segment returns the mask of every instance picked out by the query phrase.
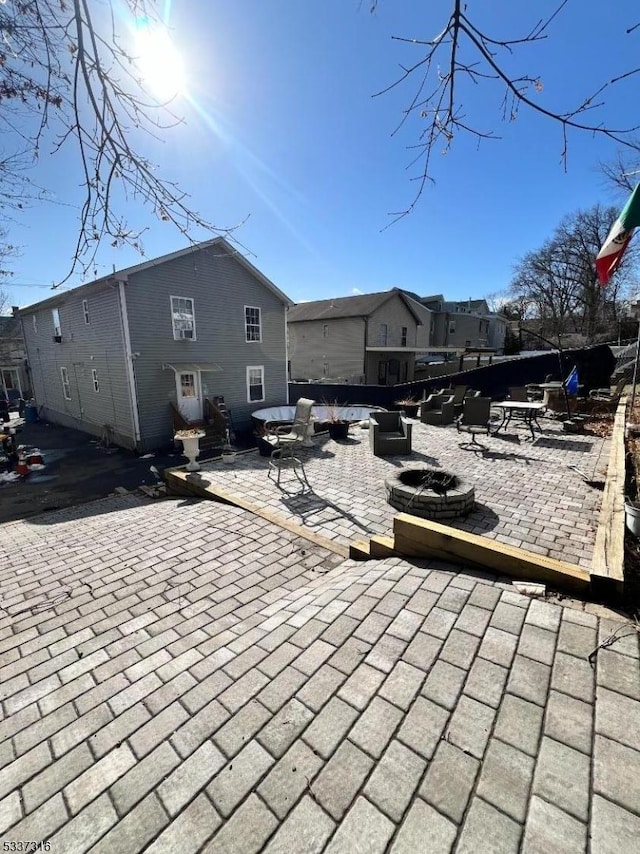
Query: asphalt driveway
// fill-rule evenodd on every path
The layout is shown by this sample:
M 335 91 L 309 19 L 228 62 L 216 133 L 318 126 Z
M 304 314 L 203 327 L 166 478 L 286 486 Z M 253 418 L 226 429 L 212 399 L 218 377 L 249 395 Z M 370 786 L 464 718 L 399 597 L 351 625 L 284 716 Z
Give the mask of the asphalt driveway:
M 91 436 L 76 430 L 41 421 L 34 424 L 22 424 L 16 437 L 18 444 L 39 448 L 44 456 L 45 469 L 40 472 L 33 472 L 19 481 L 0 485 L 0 523 L 28 517 L 105 497 L 113 493 L 118 485 L 132 491 L 143 484 L 151 485 L 157 481 L 149 466 L 156 466 L 160 472 L 167 466 L 179 464 L 184 459 L 179 452 L 155 454 L 151 457 L 140 457 L 121 448 L 104 448 Z M 5 471 L 5 464 L 0 462 L 0 470 Z

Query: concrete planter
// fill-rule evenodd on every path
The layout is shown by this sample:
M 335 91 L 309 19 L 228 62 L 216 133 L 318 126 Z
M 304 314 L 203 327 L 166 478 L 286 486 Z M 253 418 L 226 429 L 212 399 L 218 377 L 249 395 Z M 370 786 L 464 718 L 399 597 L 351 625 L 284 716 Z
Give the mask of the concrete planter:
M 179 432 L 174 435 L 174 440 L 182 442 L 183 448 L 183 452 L 189 461 L 185 468 L 188 471 L 199 471 L 200 467 L 196 460 L 199 454 L 199 440 L 205 436 L 205 432 L 200 432 L 189 435 L 184 435 Z

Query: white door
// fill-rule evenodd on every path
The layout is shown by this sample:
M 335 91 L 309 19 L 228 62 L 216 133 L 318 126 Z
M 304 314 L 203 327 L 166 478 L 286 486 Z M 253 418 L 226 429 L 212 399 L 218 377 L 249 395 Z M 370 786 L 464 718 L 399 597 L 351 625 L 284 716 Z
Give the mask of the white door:
M 198 421 L 202 420 L 202 406 L 199 377 L 199 373 L 176 373 L 177 396 L 179 412 L 189 421 Z

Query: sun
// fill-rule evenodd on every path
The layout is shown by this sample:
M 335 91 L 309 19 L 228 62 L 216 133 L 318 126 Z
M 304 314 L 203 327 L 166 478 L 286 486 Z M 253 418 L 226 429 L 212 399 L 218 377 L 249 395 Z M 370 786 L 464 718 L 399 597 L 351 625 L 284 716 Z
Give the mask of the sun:
M 143 87 L 158 100 L 164 102 L 172 100 L 183 93 L 186 88 L 186 78 L 184 65 L 181 55 L 173 43 L 166 27 L 158 23 L 151 22 L 146 18 L 142 18 L 137 21 L 135 47 L 136 63 L 141 74 Z

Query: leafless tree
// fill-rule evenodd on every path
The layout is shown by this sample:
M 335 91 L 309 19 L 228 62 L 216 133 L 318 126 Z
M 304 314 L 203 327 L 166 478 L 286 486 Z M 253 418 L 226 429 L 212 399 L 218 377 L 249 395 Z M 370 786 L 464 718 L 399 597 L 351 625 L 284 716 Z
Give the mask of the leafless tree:
M 616 157 L 612 161 L 601 164 L 602 171 L 609 185 L 625 194 L 632 192 L 640 181 L 640 137 L 635 137 L 632 145 L 617 153 Z
M 394 134 L 409 121 L 417 125 L 416 143 L 410 146 L 413 155 L 410 165 L 418 167 L 414 179 L 418 186 L 409 206 L 391 215 L 394 221 L 409 214 L 420 198 L 427 183 L 433 181 L 433 154 L 449 152 L 457 136 L 468 135 L 480 142 L 499 138 L 494 128 L 495 121 L 515 121 L 521 109 L 533 111 L 558 125 L 561 136 L 561 157 L 566 166 L 569 132 L 580 131 L 610 139 L 624 146 L 635 146 L 634 135 L 639 126 L 611 127 L 596 117 L 610 89 L 640 72 L 640 67 L 627 70 L 608 79 L 578 102 L 559 112 L 542 101 L 543 83 L 541 75 L 527 72 L 520 74 L 512 72 L 513 62 L 523 56 L 530 57 L 529 47 L 548 38 L 554 21 L 564 10 L 569 0 L 556 0 L 547 16 L 537 20 L 528 32 L 508 38 L 484 31 L 470 15 L 466 0 L 451 0 L 448 17 L 432 37 L 395 37 L 413 55 L 409 62 L 401 65 L 401 73 L 392 83 L 376 94 L 381 95 L 399 87 L 409 87 L 408 103 Z M 469 117 L 467 109 L 473 99 L 468 93 L 478 91 L 467 84 L 486 87 L 495 82 L 503 93 L 494 120 L 483 118 L 482 125 Z M 376 10 L 380 0 L 370 0 L 371 12 Z M 629 36 L 637 29 L 637 24 L 625 30 Z
M 515 266 L 511 289 L 512 297 L 529 305 L 529 314 L 539 320 L 541 333 L 556 337 L 576 332 L 590 341 L 617 323 L 621 303 L 629 287 L 636 281 L 637 247 L 630 245 L 618 270 L 608 286 L 604 288 L 599 284 L 594 264 L 594 259 L 618 214 L 617 208 L 598 205 L 584 211 L 578 211 L 565 217 L 541 247 L 526 254 Z
M 123 0 L 117 4 L 111 0 L 98 4 L 88 0 L 0 0 L 0 130 L 6 155 L 0 154 L 0 213 L 22 208 L 28 198 L 41 200 L 45 191 L 29 183 L 29 167 L 40 159 L 72 146 L 80 163 L 84 193 L 77 236 L 67 277 L 90 268 L 100 244 L 107 239 L 114 247 L 127 244 L 140 250 L 142 229 L 127 222 L 123 212 L 132 198 L 143 201 L 160 220 L 173 224 L 189 240 L 195 231 L 229 235 L 230 229 L 218 228 L 192 209 L 186 196 L 174 183 L 160 176 L 140 147 L 150 135 L 162 138 L 167 129 L 179 122 L 170 105 L 157 101 L 144 81 L 133 33 L 137 25 L 151 32 L 161 31 L 163 25 L 156 8 L 156 0 Z

